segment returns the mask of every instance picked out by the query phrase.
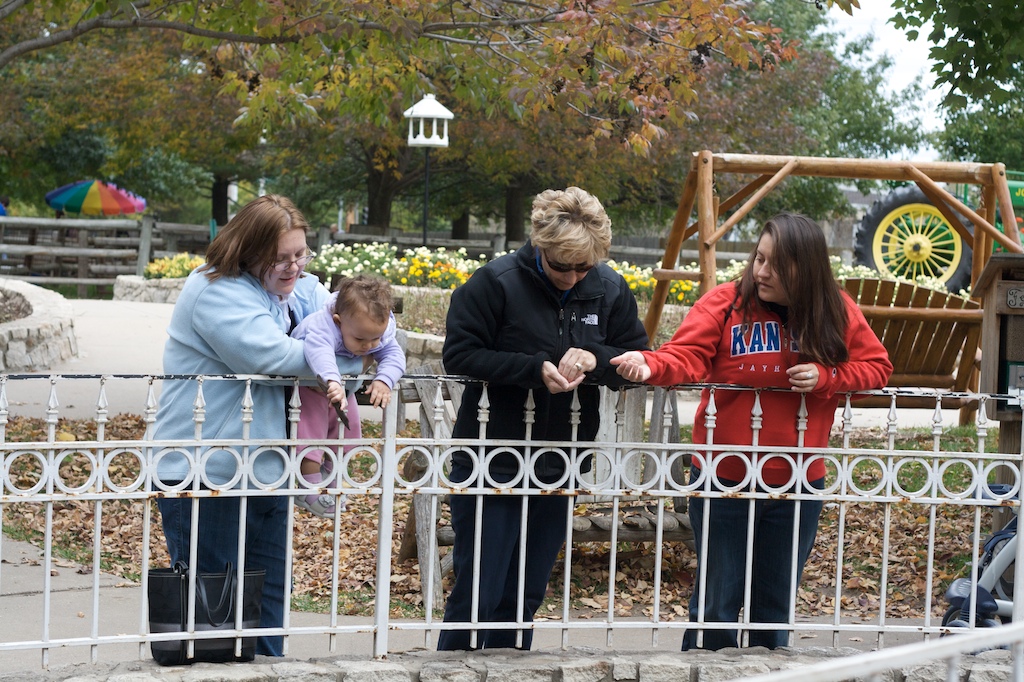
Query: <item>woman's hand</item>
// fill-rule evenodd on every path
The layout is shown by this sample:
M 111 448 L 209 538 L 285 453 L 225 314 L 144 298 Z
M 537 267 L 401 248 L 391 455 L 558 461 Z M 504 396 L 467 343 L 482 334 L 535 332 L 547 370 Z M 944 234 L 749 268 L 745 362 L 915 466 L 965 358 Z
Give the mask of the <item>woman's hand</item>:
M 786 370 L 793 390 L 797 392 L 808 393 L 812 391 L 816 388 L 820 375 L 820 369 L 815 363 L 802 363 L 791 367 Z
M 627 351 L 627 352 L 615 357 L 610 360 L 610 364 L 616 367 L 617 374 L 631 381 L 638 382 L 644 382 L 648 380 L 652 373 L 644 355 L 639 351 Z
M 561 393 L 571 391 L 583 381 L 585 374 L 581 372 L 572 380 L 567 379 L 552 362 L 546 360 L 543 364 L 541 378 L 546 388 L 553 394 Z
M 562 357 L 557 368 L 558 372 L 566 379 L 571 382 L 581 377 L 585 377 L 586 373 L 592 371 L 596 368 L 597 362 L 596 356 L 589 351 L 577 348 L 569 348 Z

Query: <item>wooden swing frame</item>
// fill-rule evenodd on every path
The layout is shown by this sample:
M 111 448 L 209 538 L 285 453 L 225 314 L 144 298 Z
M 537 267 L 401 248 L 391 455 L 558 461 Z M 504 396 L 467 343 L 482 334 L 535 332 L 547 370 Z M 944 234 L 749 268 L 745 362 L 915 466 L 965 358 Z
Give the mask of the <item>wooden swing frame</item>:
M 798 176 L 905 181 L 915 182 L 972 250 L 972 288 L 990 256 L 995 242 L 1012 253 L 1024 253 L 1018 231 L 1014 229 L 1006 236 L 994 226 L 997 208 L 1004 225 L 1016 225 L 1004 163 L 932 162 L 713 153 L 706 149 L 693 155 L 674 220 L 669 233 L 661 266 L 653 272 L 657 283 L 644 322 L 649 338 L 655 337 L 671 282 L 675 280 L 698 281 L 701 296 L 716 285 L 716 243 L 748 215 L 758 202 L 787 177 Z M 722 202 L 715 194 L 715 177 L 723 173 L 758 176 Z M 964 204 L 938 183 L 961 183 L 981 186 L 981 203 L 977 211 Z M 676 268 L 683 241 L 698 236 L 698 272 Z M 957 213 L 967 217 L 976 226 L 973 234 L 964 226 Z M 719 217 L 735 208 L 734 212 L 719 225 Z M 691 223 L 691 216 L 696 206 L 697 218 Z

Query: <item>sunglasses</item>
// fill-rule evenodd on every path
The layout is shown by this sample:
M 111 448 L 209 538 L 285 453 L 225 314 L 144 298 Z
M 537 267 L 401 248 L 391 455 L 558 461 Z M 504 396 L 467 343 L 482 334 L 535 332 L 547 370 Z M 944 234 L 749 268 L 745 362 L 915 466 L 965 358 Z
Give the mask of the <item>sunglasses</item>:
M 571 264 L 561 263 L 553 260 L 545 255 L 548 266 L 556 272 L 563 273 L 575 272 L 580 273 L 585 273 L 591 270 L 595 264 L 581 263 Z

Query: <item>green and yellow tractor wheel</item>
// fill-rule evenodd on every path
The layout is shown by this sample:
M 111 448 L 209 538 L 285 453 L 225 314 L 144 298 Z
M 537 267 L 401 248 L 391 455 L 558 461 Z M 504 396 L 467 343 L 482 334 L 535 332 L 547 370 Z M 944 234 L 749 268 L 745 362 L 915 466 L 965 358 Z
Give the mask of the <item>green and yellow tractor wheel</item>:
M 970 285 L 971 249 L 940 212 L 917 187 L 904 187 L 893 192 L 873 205 L 862 220 L 856 234 L 856 255 L 858 263 L 903 279 L 912 281 L 921 276 L 932 278 L 944 284 L 948 290 L 955 292 Z

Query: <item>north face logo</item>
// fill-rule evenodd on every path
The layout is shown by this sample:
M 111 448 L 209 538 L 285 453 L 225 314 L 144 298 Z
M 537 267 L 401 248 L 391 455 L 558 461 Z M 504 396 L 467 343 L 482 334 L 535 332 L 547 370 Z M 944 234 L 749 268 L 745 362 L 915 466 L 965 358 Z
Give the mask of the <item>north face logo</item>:
M 598 324 L 598 317 L 596 313 L 592 313 L 585 316 L 582 320 L 584 324 L 588 325 L 597 326 Z

